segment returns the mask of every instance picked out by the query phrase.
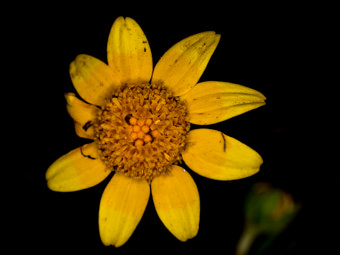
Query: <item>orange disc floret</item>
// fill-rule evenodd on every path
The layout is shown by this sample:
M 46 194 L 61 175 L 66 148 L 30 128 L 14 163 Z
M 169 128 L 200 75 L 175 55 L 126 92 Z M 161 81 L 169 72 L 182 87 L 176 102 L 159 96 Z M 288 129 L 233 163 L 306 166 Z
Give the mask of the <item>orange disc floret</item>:
M 150 181 L 156 176 L 166 172 L 171 165 L 178 163 L 181 159 L 181 153 L 184 149 L 187 134 L 190 128 L 187 111 L 185 103 L 173 96 L 171 92 L 161 85 L 143 83 L 141 84 L 129 84 L 121 87 L 113 94 L 111 98 L 107 99 L 95 123 L 95 135 L 102 161 L 113 171 L 121 172 L 131 177 L 138 178 L 143 178 Z

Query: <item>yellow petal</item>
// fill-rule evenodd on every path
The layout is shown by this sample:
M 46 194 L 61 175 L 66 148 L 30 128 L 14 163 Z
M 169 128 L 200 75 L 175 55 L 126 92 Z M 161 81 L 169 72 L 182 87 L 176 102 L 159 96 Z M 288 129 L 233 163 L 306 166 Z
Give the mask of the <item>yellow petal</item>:
M 265 96 L 257 91 L 241 85 L 225 82 L 210 81 L 199 83 L 181 98 L 187 101 L 190 118 L 190 122 L 194 124 L 205 125 L 214 124 L 225 120 L 259 107 L 265 104 Z
M 185 241 L 196 236 L 199 228 L 200 206 L 200 201 L 197 187 L 191 176 L 182 168 L 174 164 L 168 174 L 161 175 L 153 179 L 151 186 L 153 199 L 156 210 L 159 217 L 163 223 L 172 234 L 181 241 Z
M 48 169 L 46 173 L 47 184 L 50 189 L 54 191 L 64 192 L 75 191 L 85 189 L 96 185 L 105 179 L 109 175 L 111 171 L 108 170 L 99 157 L 95 143 L 91 143 L 73 150 L 56 160 Z
M 219 131 L 210 129 L 197 129 L 189 132 L 187 149 L 182 153 L 183 159 L 185 162 L 192 170 L 201 175 L 212 179 L 221 180 L 232 180 L 244 178 L 252 175 L 258 172 L 261 164 L 263 163 L 261 156 L 255 151 L 246 145 L 235 139 L 226 135 Z
M 101 239 L 104 245 L 113 245 L 116 247 L 123 245 L 130 237 L 140 221 L 147 205 L 150 194 L 150 187 L 147 181 L 142 179 L 138 180 L 125 176 L 126 175 L 116 173 L 106 187 L 101 199 L 99 213 L 99 230 Z
M 120 82 L 112 69 L 103 62 L 98 59 L 88 55 L 82 54 L 76 57 L 74 61 L 70 65 L 70 75 L 74 86 L 77 91 L 82 98 L 89 103 L 100 106 L 104 105 L 105 101 L 105 98 L 109 96 L 113 92 L 114 88 L 120 85 Z
M 175 96 L 181 96 L 187 92 L 198 82 L 206 67 L 212 55 L 215 50 L 220 39 L 220 35 L 210 31 L 211 32 L 203 32 L 189 37 L 179 42 L 169 49 L 161 58 L 155 67 L 154 73 L 152 79 L 153 83 L 162 82 L 171 90 L 174 92 Z
M 144 33 L 138 24 L 132 19 L 128 17 L 125 19 L 122 17 L 117 18 L 112 27 L 109 35 L 107 47 L 107 55 L 109 66 L 118 73 L 122 83 L 131 82 L 149 82 L 151 78 L 153 67 L 151 50 L 147 39 Z
M 88 104 L 77 98 L 74 93 L 65 93 L 65 97 L 67 104 L 67 110 L 70 115 L 74 121 L 77 135 L 83 138 L 94 139 L 94 130 L 93 126 L 94 122 L 99 110 L 96 106 Z

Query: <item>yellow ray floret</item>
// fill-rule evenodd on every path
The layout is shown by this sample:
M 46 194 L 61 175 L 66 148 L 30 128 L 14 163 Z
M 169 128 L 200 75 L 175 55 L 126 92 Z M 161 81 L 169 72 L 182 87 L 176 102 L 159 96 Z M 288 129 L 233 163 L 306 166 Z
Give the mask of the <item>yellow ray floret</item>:
M 228 119 L 264 105 L 266 98 L 259 92 L 253 89 L 241 85 L 225 82 L 210 81 L 199 83 L 181 98 L 187 102 L 190 120 L 190 122 L 194 124 L 205 125 L 214 124 Z
M 158 176 L 152 181 L 151 186 L 152 194 L 155 207 L 158 215 L 163 223 L 172 234 L 181 241 L 185 241 L 196 236 L 199 226 L 200 202 L 198 190 L 194 181 L 189 174 L 182 168 L 174 164 L 168 174 Z
M 75 149 L 56 160 L 48 169 L 46 173 L 47 184 L 50 189 L 55 191 L 64 192 L 75 191 L 85 189 L 96 185 L 105 179 L 110 173 L 104 164 L 100 159 L 98 153 L 95 143 L 91 143 Z
M 204 71 L 212 55 L 215 50 L 220 39 L 220 35 L 210 31 L 208 32 L 203 32 L 184 39 L 173 46 L 163 55 L 156 65 L 152 79 L 152 82 L 163 82 L 165 86 L 169 88 L 177 96 L 181 96 L 187 92 L 197 83 Z
M 104 104 L 105 98 L 109 94 L 113 92 L 114 88 L 120 85 L 120 82 L 115 74 L 114 70 L 109 68 L 105 63 L 98 59 L 88 55 L 82 54 L 77 56 L 75 60 L 70 64 L 70 70 L 69 70 L 73 85 L 81 97 L 86 101 L 91 104 L 100 106 Z
M 74 93 L 65 93 L 65 97 L 67 104 L 67 110 L 70 115 L 74 121 L 75 125 L 76 134 L 80 137 L 84 138 L 93 139 L 94 137 L 94 123 L 97 116 L 100 110 L 95 106 L 84 102 L 76 97 Z
M 127 17 L 127 18 L 120 17 L 115 20 L 108 38 L 107 51 L 107 56 L 109 65 L 112 69 L 116 70 L 121 82 L 149 82 L 151 78 L 153 66 L 151 50 L 147 39 L 144 33 L 138 24 L 132 19 Z
M 190 168 L 197 173 L 208 178 L 219 180 L 233 180 L 248 177 L 258 172 L 261 164 L 263 163 L 261 156 L 255 151 L 246 145 L 235 139 L 222 133 L 222 132 L 210 129 L 197 129 L 189 132 L 188 137 L 188 144 L 187 149 L 182 153 L 183 159 Z
M 124 174 L 116 173 L 108 184 L 103 193 L 100 204 L 99 215 L 99 230 L 101 239 L 104 245 L 113 245 L 116 247 L 123 245 L 129 238 L 132 234 L 141 219 L 147 205 L 150 194 L 150 188 L 148 183 L 145 179 L 138 180 L 125 176 Z

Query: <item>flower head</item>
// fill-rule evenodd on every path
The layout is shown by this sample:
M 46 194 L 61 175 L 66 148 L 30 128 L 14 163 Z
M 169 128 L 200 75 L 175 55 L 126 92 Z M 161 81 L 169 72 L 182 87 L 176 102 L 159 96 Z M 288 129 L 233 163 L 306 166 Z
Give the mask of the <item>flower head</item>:
M 192 238 L 197 234 L 199 224 L 200 206 L 199 194 L 195 183 L 188 172 L 178 165 L 183 160 L 196 173 L 209 178 L 219 180 L 230 180 L 244 178 L 256 173 L 263 161 L 259 154 L 241 142 L 218 131 L 210 129 L 202 129 L 190 130 L 190 123 L 204 125 L 217 123 L 264 105 L 265 97 L 259 92 L 241 85 L 212 81 L 198 83 L 220 39 L 220 35 L 213 32 L 203 32 L 189 37 L 176 44 L 167 51 L 153 69 L 151 50 L 147 39 L 141 28 L 133 19 L 120 17 L 113 24 L 108 40 L 107 51 L 107 64 L 89 55 L 78 55 L 70 66 L 70 75 L 75 88 L 82 100 L 73 93 L 66 93 L 67 111 L 74 120 L 76 133 L 79 137 L 92 139 L 93 142 L 75 149 L 55 161 L 47 170 L 46 177 L 48 186 L 51 190 L 64 192 L 85 189 L 98 184 L 114 171 L 113 177 L 105 189 L 101 199 L 99 211 L 99 230 L 102 241 L 105 245 L 121 246 L 128 240 L 141 219 L 150 196 L 150 188 L 157 213 L 164 224 L 175 237 L 182 241 Z

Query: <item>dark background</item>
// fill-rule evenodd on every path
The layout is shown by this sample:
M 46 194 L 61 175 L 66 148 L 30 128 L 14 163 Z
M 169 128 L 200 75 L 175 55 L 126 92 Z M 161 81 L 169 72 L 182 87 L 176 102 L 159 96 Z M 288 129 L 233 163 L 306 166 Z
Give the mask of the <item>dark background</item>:
M 332 235 L 321 227 L 326 226 L 325 217 L 316 212 L 326 212 L 331 225 L 337 223 L 331 195 L 335 194 L 340 176 L 332 174 L 332 169 L 318 167 L 317 161 L 323 148 L 315 145 L 322 137 L 313 130 L 320 120 L 309 78 L 315 75 L 312 68 L 318 56 L 318 38 L 322 32 L 318 28 L 319 17 L 310 13 L 309 6 L 271 4 L 261 6 L 257 4 L 215 4 L 209 1 L 201 4 L 196 1 L 195 5 L 167 2 L 159 6 L 129 3 L 127 7 L 117 3 L 103 4 L 60 5 L 48 4 L 44 6 L 20 6 L 24 14 L 14 16 L 21 21 L 13 26 L 15 53 L 13 64 L 18 71 L 13 76 L 16 84 L 20 84 L 18 90 L 11 94 L 21 105 L 18 111 L 11 105 L 15 121 L 19 121 L 19 125 L 14 124 L 15 138 L 21 141 L 20 146 L 15 145 L 12 151 L 21 151 L 14 158 L 14 172 L 19 173 L 10 183 L 18 196 L 13 199 L 15 211 L 10 216 L 17 224 L 15 234 L 10 234 L 9 239 L 14 242 L 12 248 L 39 251 L 93 251 L 97 254 L 159 254 L 207 251 L 211 254 L 234 254 L 235 246 L 243 228 L 243 205 L 246 194 L 255 182 L 266 181 L 289 192 L 303 206 L 296 219 L 265 254 L 302 254 L 320 247 L 324 250 L 329 245 L 321 245 L 321 236 Z M 244 85 L 262 92 L 267 98 L 267 105 L 208 128 L 216 129 L 245 143 L 260 153 L 264 160 L 260 173 L 249 178 L 227 182 L 209 180 L 190 171 L 199 189 L 201 201 L 200 231 L 195 238 L 183 243 L 172 236 L 157 217 L 151 198 L 140 223 L 128 242 L 122 248 L 104 247 L 99 238 L 97 217 L 101 195 L 109 179 L 90 189 L 69 193 L 58 193 L 48 190 L 44 177 L 46 170 L 58 157 L 89 141 L 76 137 L 73 124 L 65 109 L 64 92 L 75 92 L 68 73 L 68 65 L 78 54 L 85 53 L 96 57 L 106 62 L 106 43 L 111 26 L 118 16 L 131 17 L 139 23 L 149 40 L 155 65 L 165 51 L 183 38 L 202 31 L 213 30 L 223 36 L 200 81 L 214 80 L 231 82 Z M 326 185 L 320 176 L 330 176 Z M 321 190 L 329 195 L 320 195 Z

